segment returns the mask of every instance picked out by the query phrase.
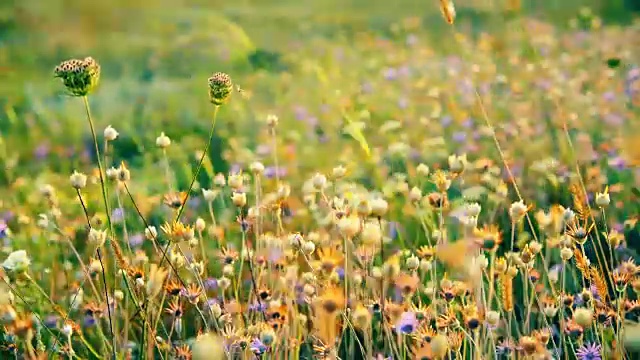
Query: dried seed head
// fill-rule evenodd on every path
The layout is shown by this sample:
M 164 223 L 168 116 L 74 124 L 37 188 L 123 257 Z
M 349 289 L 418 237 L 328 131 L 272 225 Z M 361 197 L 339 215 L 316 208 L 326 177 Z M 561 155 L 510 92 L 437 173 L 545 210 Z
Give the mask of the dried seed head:
M 219 106 L 227 102 L 233 90 L 233 84 L 229 75 L 221 72 L 218 72 L 208 79 L 209 93 L 210 101 L 214 104 Z
M 100 76 L 100 66 L 93 58 L 88 57 L 82 60 L 76 59 L 67 60 L 63 62 L 54 69 L 54 76 L 60 78 L 71 95 L 76 96 L 85 96 L 91 93 L 98 84 Z

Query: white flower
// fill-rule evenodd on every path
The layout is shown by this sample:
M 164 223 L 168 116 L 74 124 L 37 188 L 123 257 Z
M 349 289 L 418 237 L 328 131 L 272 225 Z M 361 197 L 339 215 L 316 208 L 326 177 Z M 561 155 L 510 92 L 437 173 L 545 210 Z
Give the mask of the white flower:
M 106 240 L 107 234 L 106 230 L 97 230 L 93 228 L 91 228 L 88 235 L 88 242 L 96 247 L 100 247 L 104 244 Z
M 320 173 L 316 173 L 312 179 L 312 182 L 313 186 L 316 190 L 320 190 L 324 189 L 327 183 L 327 179 L 326 176 Z
M 31 261 L 28 256 L 25 250 L 18 250 L 9 254 L 9 255 L 2 264 L 2 267 L 7 271 L 12 271 L 18 273 L 26 271 L 30 265 Z
M 416 171 L 419 175 L 424 177 L 428 176 L 430 170 L 428 166 L 422 163 L 416 167 Z
M 112 141 L 116 139 L 118 137 L 119 133 L 110 125 L 106 127 L 104 131 L 104 136 L 107 141 Z
M 156 146 L 160 148 L 164 149 L 170 146 L 171 142 L 171 139 L 167 136 L 166 136 L 164 132 L 161 132 L 160 137 L 159 135 L 156 139 Z
M 510 216 L 512 220 L 512 221 L 517 222 L 524 217 L 527 211 L 528 211 L 528 207 L 526 206 L 522 200 L 521 200 L 511 204 L 509 211 Z
M 217 193 L 216 191 L 208 189 L 202 189 L 203 196 L 206 202 L 213 202 L 216 197 Z
M 152 240 L 156 238 L 157 238 L 157 230 L 155 226 L 150 226 L 146 228 L 145 229 L 144 234 L 145 232 L 145 236 L 148 240 Z
M 195 225 L 195 229 L 200 232 L 204 231 L 204 230 L 206 226 L 206 222 L 200 217 L 196 219 Z
M 265 167 L 261 162 L 257 161 L 255 161 L 250 164 L 249 168 L 251 172 L 258 175 L 263 173 L 265 169 Z
M 70 180 L 72 187 L 79 190 L 85 187 L 87 183 L 87 177 L 85 174 L 74 171 L 74 173 L 70 176 Z
M 271 127 L 276 127 L 279 121 L 277 115 L 271 114 L 269 114 L 266 119 L 267 125 Z

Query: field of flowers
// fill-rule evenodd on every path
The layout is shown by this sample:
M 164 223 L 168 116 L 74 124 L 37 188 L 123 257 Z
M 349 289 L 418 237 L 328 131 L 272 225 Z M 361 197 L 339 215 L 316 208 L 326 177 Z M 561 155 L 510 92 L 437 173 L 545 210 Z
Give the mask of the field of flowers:
M 245 25 L 251 0 L 219 13 L 177 5 L 174 12 L 139 5 L 142 1 L 113 1 L 132 19 L 146 11 L 154 17 L 126 23 L 127 32 L 116 31 L 107 7 L 85 8 L 82 1 L 70 1 L 67 10 L 95 16 L 93 21 L 60 23 L 56 11 L 43 16 L 29 0 L 0 39 L 8 46 L 0 49 L 0 165 L 0 359 L 380 359 L 637 359 L 640 354 L 640 269 L 636 263 L 640 237 L 640 20 L 609 21 L 597 10 L 567 2 L 555 12 L 516 1 L 463 1 L 460 7 L 449 0 L 432 0 L 424 17 L 408 4 L 391 23 L 384 20 L 387 7 L 375 5 L 360 15 L 338 7 L 334 14 L 298 5 L 264 8 L 265 27 Z M 283 43 L 268 42 L 280 27 L 292 30 Z M 299 21 L 294 28 L 286 16 L 294 7 Z M 33 27 L 33 33 L 12 31 L 26 24 Z

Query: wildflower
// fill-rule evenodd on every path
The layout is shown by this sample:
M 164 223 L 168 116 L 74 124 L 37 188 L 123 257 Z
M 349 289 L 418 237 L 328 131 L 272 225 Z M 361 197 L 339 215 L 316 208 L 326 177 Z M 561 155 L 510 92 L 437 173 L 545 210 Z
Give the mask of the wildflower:
M 234 191 L 231 197 L 232 201 L 233 204 L 238 207 L 243 207 L 247 204 L 247 200 L 246 193 L 237 191 Z
M 231 79 L 227 73 L 218 72 L 213 74 L 213 76 L 208 79 L 209 94 L 210 100 L 213 104 L 219 106 L 227 102 L 233 90 L 233 85 Z
M 428 166 L 422 163 L 420 163 L 416 168 L 416 170 L 417 174 L 423 177 L 425 177 L 429 175 L 429 172 L 430 170 Z
M 70 182 L 73 188 L 79 190 L 85 187 L 87 183 L 87 177 L 85 174 L 74 171 L 74 172 L 70 177 Z
M 487 312 L 486 317 L 487 324 L 494 328 L 497 327 L 500 319 L 500 314 L 496 311 L 495 311 L 492 310 Z
M 179 221 L 176 221 L 171 224 L 167 223 L 161 226 L 162 231 L 169 236 L 170 240 L 176 242 L 184 241 L 188 241 L 195 237 L 194 229 L 190 226 L 184 224 Z
M 396 323 L 396 332 L 404 334 L 411 334 L 417 329 L 418 325 L 418 321 L 414 312 L 403 312 Z
M 265 167 L 261 162 L 257 161 L 250 163 L 249 169 L 251 172 L 257 175 L 259 175 L 263 173 L 265 169 Z
M 162 149 L 165 149 L 171 145 L 171 140 L 164 132 L 160 132 L 162 133 L 157 137 L 155 142 L 156 146 Z
M 106 141 L 114 141 L 119 135 L 119 133 L 110 125 L 106 127 L 103 133 Z
M 447 175 L 446 173 L 440 170 L 437 170 L 432 176 L 432 181 L 435 185 L 437 189 L 440 193 L 444 193 L 448 190 L 451 185 L 451 180 Z
M 560 252 L 561 257 L 564 262 L 568 261 L 573 257 L 574 253 L 570 248 L 564 247 Z
M 88 238 L 88 242 L 95 247 L 100 247 L 105 243 L 107 235 L 107 230 L 96 230 L 96 229 L 92 227 L 89 231 Z
M 495 251 L 502 242 L 501 234 L 497 226 L 493 225 L 485 226 L 481 229 L 475 229 L 474 234 L 476 237 L 475 241 L 483 250 L 488 251 Z
M 311 241 L 305 241 L 302 246 L 301 248 L 303 252 L 307 255 L 312 255 L 315 250 L 315 244 Z
M 410 271 L 414 271 L 417 270 L 420 265 L 420 260 L 417 256 L 413 255 L 411 255 L 411 256 L 407 258 L 405 262 L 406 266 Z
M 27 270 L 31 264 L 31 259 L 27 256 L 27 252 L 23 250 L 16 250 L 10 254 L 2 263 L 2 267 L 7 271 L 11 271 L 17 273 L 21 273 L 27 271 Z
M 200 217 L 198 217 L 195 222 L 194 227 L 196 231 L 200 232 L 204 231 L 206 227 L 206 223 L 205 220 Z
M 586 343 L 576 350 L 576 356 L 578 360 L 602 360 L 601 353 L 601 345 L 594 343 Z
M 192 358 L 191 350 L 188 345 L 184 344 L 186 345 L 177 346 L 174 350 L 175 354 L 175 359 L 178 360 L 191 360 Z
M 145 236 L 148 240 L 153 240 L 157 238 L 157 230 L 155 226 L 148 226 L 145 230 L 144 232 Z
M 525 215 L 530 208 L 530 207 L 526 206 L 522 200 L 521 200 L 511 204 L 509 211 L 509 214 L 513 222 L 519 222 Z
M 317 298 L 317 302 L 322 310 L 329 314 L 333 314 L 337 311 L 343 309 L 346 304 L 346 300 L 344 297 L 344 292 L 339 288 L 332 286 L 324 290 L 321 296 Z
M 344 166 L 340 165 L 341 166 L 334 167 L 332 170 L 332 174 L 333 178 L 338 179 L 339 179 L 345 176 L 346 174 L 346 169 Z
M 420 285 L 420 280 L 418 276 L 414 274 L 410 274 L 402 273 L 395 278 L 394 281 L 396 288 L 399 289 L 404 296 L 410 296 L 417 290 L 419 283 Z
M 278 116 L 274 114 L 269 114 L 268 116 L 267 114 L 266 121 L 267 125 L 271 128 L 275 128 L 278 124 L 279 120 Z
M 597 192 L 595 197 L 595 201 L 596 205 L 602 208 L 607 207 L 610 203 L 611 200 L 608 191 L 608 186 L 607 186 L 604 191 L 603 193 Z
M 317 190 L 322 190 L 326 187 L 327 183 L 327 179 L 326 176 L 320 173 L 316 173 L 313 177 L 312 179 L 312 183 L 313 187 Z
M 55 77 L 60 78 L 71 95 L 76 96 L 85 96 L 89 94 L 97 87 L 100 76 L 100 66 L 92 57 L 87 57 L 83 60 L 75 59 L 68 60 L 63 62 L 54 69 L 54 73 Z
M 450 155 L 448 158 L 449 170 L 454 174 L 461 174 L 464 170 L 466 166 L 467 162 L 466 154 L 462 154 L 464 155 Z
M 185 192 L 170 192 L 172 193 L 168 193 L 163 196 L 163 203 L 167 206 L 173 209 L 180 209 L 184 204 L 187 198 L 187 193 Z
M 118 180 L 122 182 L 126 182 L 130 180 L 130 173 L 123 160 L 117 170 L 118 171 L 117 176 Z
M 371 214 L 376 217 L 380 218 L 382 217 L 387 213 L 388 209 L 388 205 L 387 201 L 380 197 L 376 197 L 376 198 L 371 199 L 369 203 L 371 207 Z
M 266 345 L 259 339 L 255 338 L 250 344 L 249 348 L 256 356 L 260 356 L 265 353 L 268 349 Z
M 573 316 L 573 320 L 584 329 L 589 328 L 591 325 L 593 318 L 593 313 L 591 309 L 587 308 L 578 308 L 574 310 Z
M 435 358 L 444 358 L 448 352 L 449 348 L 449 340 L 445 335 L 439 334 L 432 338 L 430 343 L 432 352 Z
M 195 284 L 190 284 L 185 290 L 185 296 L 191 304 L 197 304 L 199 301 L 200 296 L 202 293 L 202 289 L 199 285 Z
M 538 347 L 538 341 L 534 337 L 528 336 L 522 336 L 519 341 L 519 345 L 522 349 L 525 354 L 528 355 L 533 355 L 536 351 Z

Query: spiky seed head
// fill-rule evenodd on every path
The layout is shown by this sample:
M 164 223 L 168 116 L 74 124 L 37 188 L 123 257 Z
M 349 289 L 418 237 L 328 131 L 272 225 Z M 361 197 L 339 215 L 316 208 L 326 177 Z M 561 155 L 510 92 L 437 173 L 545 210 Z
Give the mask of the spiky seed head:
M 72 96 L 85 96 L 91 93 L 98 85 L 100 77 L 100 66 L 92 57 L 86 57 L 84 60 L 76 59 L 67 60 L 58 65 L 54 70 L 54 76 L 61 79 L 66 88 Z
M 208 80 L 209 92 L 210 101 L 214 104 L 219 106 L 227 102 L 233 90 L 233 84 L 229 75 L 222 72 L 218 72 L 213 74 Z

